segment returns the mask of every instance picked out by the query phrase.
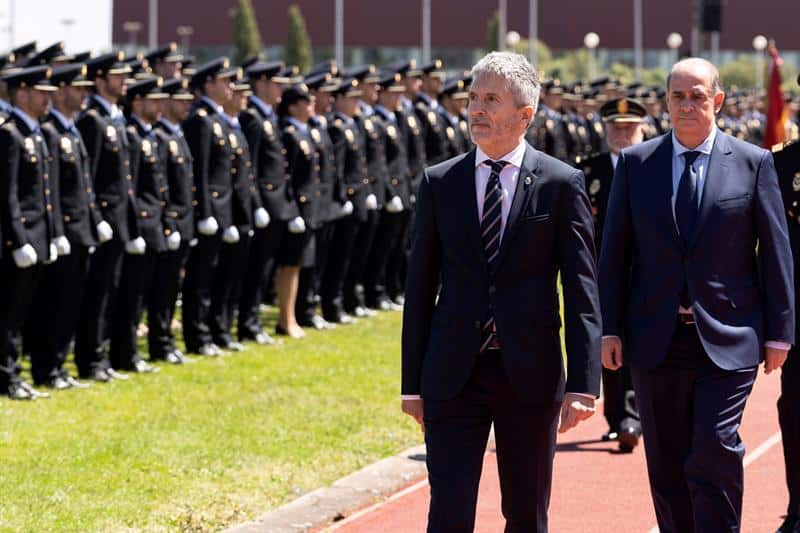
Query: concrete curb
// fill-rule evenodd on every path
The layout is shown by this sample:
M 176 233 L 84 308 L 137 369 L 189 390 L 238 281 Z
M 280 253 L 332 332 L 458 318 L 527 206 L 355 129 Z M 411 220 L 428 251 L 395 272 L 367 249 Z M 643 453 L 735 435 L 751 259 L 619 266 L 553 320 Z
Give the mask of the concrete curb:
M 425 445 L 420 445 L 408 449 L 396 455 L 375 463 L 336 481 L 329 487 L 315 490 L 283 506 L 262 515 L 253 521 L 241 524 L 225 530 L 229 533 L 304 533 L 342 518 L 345 514 L 374 503 L 382 497 L 388 496 L 412 482 L 426 476 Z

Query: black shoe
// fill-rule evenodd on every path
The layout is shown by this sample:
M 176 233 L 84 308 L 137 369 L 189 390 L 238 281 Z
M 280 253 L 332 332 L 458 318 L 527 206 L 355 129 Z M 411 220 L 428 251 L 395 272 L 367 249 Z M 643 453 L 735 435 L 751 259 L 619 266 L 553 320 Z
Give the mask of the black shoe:
M 10 399 L 15 400 L 32 400 L 36 399 L 27 389 L 23 387 L 21 383 L 12 383 L 7 386 L 6 390 L 6 394 Z
M 629 427 L 621 429 L 621 430 L 617 438 L 619 445 L 619 451 L 623 453 L 631 453 L 637 445 L 638 446 L 641 433 L 637 428 Z
M 240 341 L 245 342 L 254 342 L 259 345 L 263 346 L 270 345 L 274 345 L 278 344 L 278 341 L 262 331 L 255 333 L 239 337 Z
M 77 380 L 68 374 L 65 373 L 62 377 L 69 385 L 71 389 L 72 388 L 83 389 L 90 388 L 91 385 L 87 383 L 83 383 Z
M 170 364 L 177 365 L 181 365 L 193 361 L 189 359 L 180 352 L 177 349 L 166 354 L 164 361 Z
M 107 376 L 109 376 L 115 380 L 120 380 L 124 381 L 129 379 L 129 376 L 118 371 L 112 368 L 109 368 L 104 371 L 109 375 Z
M 37 391 L 33 386 L 26 382 L 23 381 L 19 383 L 20 387 L 24 388 L 29 394 L 33 399 L 50 398 L 50 394 L 49 393 Z
M 215 344 L 209 343 L 201 346 L 195 350 L 191 350 L 192 352 L 204 357 L 217 357 L 221 355 L 221 350 Z
M 45 382 L 41 384 L 55 390 L 65 390 L 73 387 L 64 377 L 60 376 L 56 376 L 49 379 Z
M 298 321 L 298 324 L 303 327 L 311 328 L 317 330 L 334 329 L 335 325 L 330 323 L 321 316 L 315 314 L 309 320 Z
M 616 441 L 618 437 L 618 432 L 610 429 L 607 432 L 602 435 L 601 440 L 604 442 Z
M 131 368 L 127 368 L 128 371 L 138 373 L 155 373 L 160 371 L 160 368 L 156 367 L 141 359 L 137 359 Z
M 231 340 L 224 343 L 219 344 L 219 348 L 233 352 L 241 352 L 245 350 L 244 344 Z
M 788 514 L 783 522 L 779 528 L 775 533 L 795 533 L 800 532 L 800 521 L 796 515 Z
M 113 377 L 109 375 L 105 369 L 98 368 L 91 371 L 87 374 L 79 374 L 79 378 L 98 382 L 105 383 L 113 381 Z
M 405 300 L 403 295 L 399 295 L 393 298 L 392 297 L 392 302 L 402 308 L 404 306 Z

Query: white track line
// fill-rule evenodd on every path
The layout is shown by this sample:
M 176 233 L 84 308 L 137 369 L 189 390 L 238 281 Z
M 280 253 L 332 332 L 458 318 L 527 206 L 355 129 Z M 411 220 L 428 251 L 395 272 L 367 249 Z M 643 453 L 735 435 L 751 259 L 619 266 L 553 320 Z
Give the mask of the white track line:
M 782 433 L 779 431 L 760 444 L 756 449 L 746 455 L 743 460 L 743 467 L 745 468 L 754 462 L 769 451 L 774 446 L 782 440 Z M 648 533 L 660 533 L 657 526 L 649 530 Z

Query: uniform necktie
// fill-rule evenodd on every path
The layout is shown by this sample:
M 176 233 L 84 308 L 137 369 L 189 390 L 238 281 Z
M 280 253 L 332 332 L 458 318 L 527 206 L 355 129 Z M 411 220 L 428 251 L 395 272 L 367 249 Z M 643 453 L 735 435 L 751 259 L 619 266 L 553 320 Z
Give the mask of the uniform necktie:
M 688 151 L 683 154 L 686 162 L 679 184 L 676 198 L 675 211 L 676 222 L 684 245 L 684 250 L 688 252 L 689 242 L 695 227 L 698 215 L 697 174 L 693 165 L 697 158 L 702 153 L 695 151 Z M 680 298 L 682 307 L 689 309 L 690 304 L 687 283 L 684 283 Z
M 495 272 L 500 249 L 500 240 L 502 228 L 502 207 L 503 191 L 500 185 L 500 173 L 509 163 L 505 161 L 497 161 L 487 160 L 483 163 L 492 169 L 486 186 L 480 228 L 482 241 L 489 271 L 491 277 Z M 483 322 L 480 351 L 484 352 L 490 346 L 497 345 L 494 314 L 490 306 L 488 317 Z

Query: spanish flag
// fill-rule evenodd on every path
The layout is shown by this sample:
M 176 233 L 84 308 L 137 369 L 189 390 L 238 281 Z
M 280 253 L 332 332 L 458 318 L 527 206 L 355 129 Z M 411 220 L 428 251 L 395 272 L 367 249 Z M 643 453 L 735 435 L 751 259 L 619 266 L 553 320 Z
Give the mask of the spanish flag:
M 775 46 L 771 43 L 768 50 L 771 56 L 769 71 L 769 79 L 767 93 L 767 115 L 764 136 L 763 147 L 769 149 L 774 145 L 784 141 L 786 134 L 786 126 L 788 119 L 788 110 L 784 103 L 783 94 L 781 90 L 781 79 L 780 68 L 782 61 Z

